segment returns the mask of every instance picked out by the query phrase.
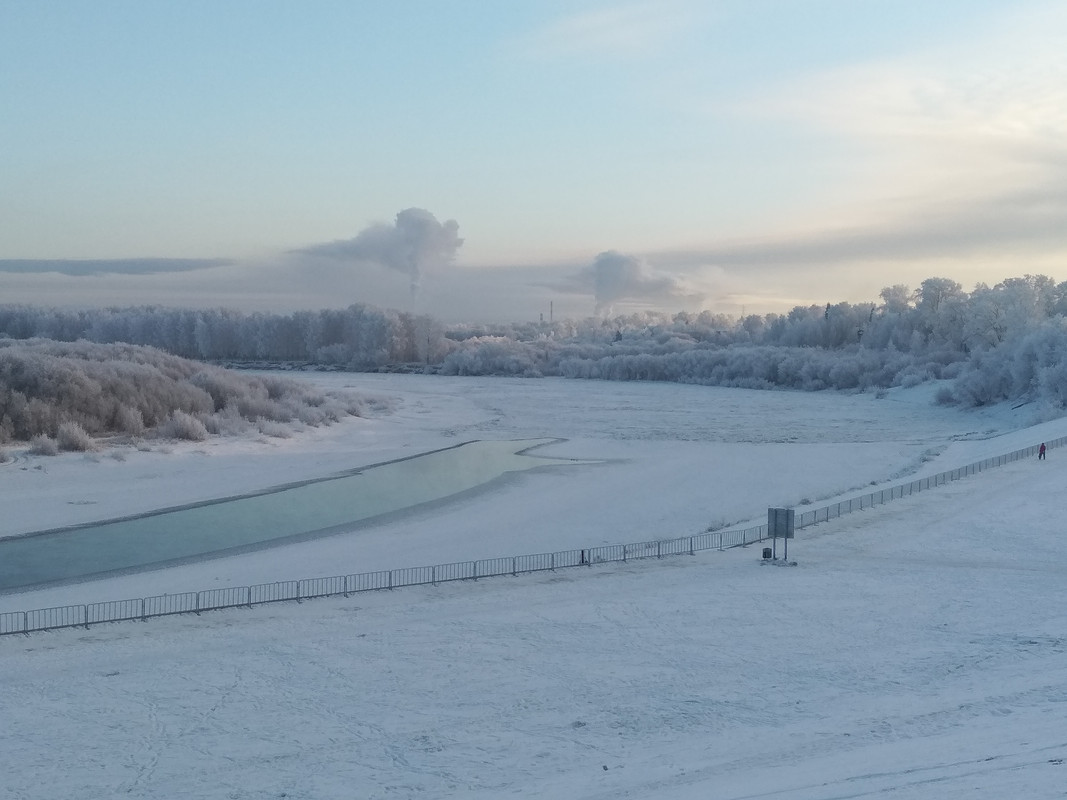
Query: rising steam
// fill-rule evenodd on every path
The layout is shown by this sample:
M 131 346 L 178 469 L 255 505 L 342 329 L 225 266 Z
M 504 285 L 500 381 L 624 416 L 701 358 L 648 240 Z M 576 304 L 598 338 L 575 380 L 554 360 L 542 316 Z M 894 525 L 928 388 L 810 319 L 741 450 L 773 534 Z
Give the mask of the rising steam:
M 642 259 L 613 250 L 600 253 L 595 259 L 592 265 L 583 270 L 580 277 L 583 283 L 590 284 L 595 300 L 597 314 L 611 314 L 616 303 L 626 300 L 642 302 L 675 302 L 699 299 L 699 295 L 690 294 L 676 278 L 666 275 L 656 274 Z
M 413 301 L 418 289 L 424 270 L 445 265 L 451 262 L 464 240 L 458 236 L 458 224 L 454 219 L 440 223 L 430 211 L 418 208 L 408 208 L 397 213 L 394 224 L 382 223 L 372 224 L 352 238 L 306 248 L 300 252 L 339 260 L 374 263 L 408 275 Z

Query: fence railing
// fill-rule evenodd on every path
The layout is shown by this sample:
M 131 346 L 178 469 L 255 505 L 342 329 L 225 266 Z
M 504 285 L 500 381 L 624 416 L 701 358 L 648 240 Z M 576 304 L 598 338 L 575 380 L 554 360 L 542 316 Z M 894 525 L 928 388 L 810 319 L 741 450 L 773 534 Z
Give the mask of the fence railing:
M 48 608 L 26 611 L 0 612 L 0 635 L 23 633 L 172 615 L 333 596 L 345 596 L 362 592 L 552 570 L 603 563 L 655 558 L 738 547 L 768 539 L 766 524 L 743 528 L 701 533 L 693 536 L 470 561 L 269 583 Z M 921 492 L 993 468 L 1036 455 L 1039 447 L 1033 446 L 921 479 L 917 479 L 795 514 L 794 528 L 803 528 Z M 1049 449 L 1067 444 L 1067 436 L 1046 442 Z
M 862 495 L 806 511 L 796 510 L 794 528 L 801 528 L 828 521 L 849 513 L 866 509 L 937 487 L 986 470 L 999 467 L 1026 458 L 1032 458 L 1038 454 L 1039 446 L 1035 445 L 1006 454 L 988 458 L 968 465 L 870 492 Z M 1049 450 L 1064 445 L 1067 441 L 1067 436 L 1044 442 Z

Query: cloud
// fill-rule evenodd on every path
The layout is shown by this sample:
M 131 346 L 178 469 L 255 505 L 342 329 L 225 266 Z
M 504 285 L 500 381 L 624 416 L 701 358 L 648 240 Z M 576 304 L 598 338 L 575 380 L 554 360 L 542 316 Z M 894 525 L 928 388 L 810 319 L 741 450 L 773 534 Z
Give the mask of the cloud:
M 829 199 L 795 211 L 787 233 L 779 230 L 741 240 L 722 240 L 693 248 L 650 254 L 655 263 L 679 268 L 711 263 L 725 268 L 879 264 L 951 259 L 972 264 L 1021 256 L 1044 259 L 1067 254 L 1067 60 L 1063 59 L 1062 36 L 1067 27 L 1067 13 L 1062 4 L 1047 4 L 999 16 L 996 24 L 957 43 L 942 43 L 939 48 L 802 75 L 734 110 L 756 120 L 830 135 L 828 161 L 847 168 L 826 173 L 845 177 L 825 187 Z
M 680 280 L 672 276 L 658 273 L 640 258 L 613 250 L 600 253 L 593 262 L 565 283 L 557 285 L 557 290 L 566 293 L 590 293 L 594 296 L 596 314 L 613 314 L 615 304 L 626 301 L 648 304 L 687 304 L 698 303 L 704 298 L 701 294 L 689 291 Z
M 34 274 L 54 273 L 71 276 L 132 275 L 153 275 L 165 273 L 186 272 L 223 266 L 233 263 L 227 259 L 131 258 L 133 259 L 0 259 L 0 272 L 11 273 Z
M 521 49 L 531 56 L 541 58 L 553 58 L 565 56 L 598 56 L 633 57 L 659 51 L 677 35 L 687 29 L 692 15 L 686 3 L 656 1 L 609 6 L 566 16 L 536 31 L 526 39 Z
M 848 263 L 910 261 L 950 257 L 965 258 L 979 256 L 1040 253 L 1052 248 L 1067 251 L 1067 169 L 1056 181 L 1049 180 L 1045 185 L 989 197 L 930 203 L 920 211 L 870 223 L 827 228 L 788 236 L 770 236 L 718 243 L 701 248 L 660 252 L 652 255 L 656 263 L 677 268 L 707 263 L 726 268 L 749 267 L 802 267 Z
M 397 213 L 394 224 L 374 223 L 351 239 L 311 246 L 294 252 L 303 255 L 309 255 L 334 261 L 373 263 L 408 275 L 413 295 L 417 290 L 424 270 L 445 265 L 451 262 L 464 240 L 458 236 L 458 224 L 454 219 L 440 223 L 431 212 L 418 208 L 409 208 Z

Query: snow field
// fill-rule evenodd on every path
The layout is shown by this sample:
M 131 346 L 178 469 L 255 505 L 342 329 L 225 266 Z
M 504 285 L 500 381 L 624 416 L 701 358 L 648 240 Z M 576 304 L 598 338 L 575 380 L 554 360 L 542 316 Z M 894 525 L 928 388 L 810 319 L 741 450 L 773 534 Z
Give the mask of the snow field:
M 1056 502 L 1066 476 L 1059 449 L 1045 462 L 1020 462 L 802 531 L 789 547 L 797 567 L 762 565 L 758 546 L 721 552 L 210 613 L 0 639 L 3 791 L 12 798 L 76 797 L 345 798 L 464 797 L 818 799 L 843 797 L 942 798 L 1062 797 L 1067 780 L 1067 660 L 1067 573 L 1062 566 Z M 345 536 L 272 551 L 295 570 L 300 548 L 344 551 L 345 538 L 359 539 L 367 551 L 399 538 L 385 557 L 418 554 L 436 537 L 443 547 L 472 547 L 501 509 L 530 538 L 545 529 L 530 523 L 557 494 L 568 509 L 606 496 L 613 465 L 525 476 L 494 490 Z M 635 479 L 614 501 L 643 523 L 657 513 L 674 525 L 688 501 L 684 476 L 700 459 L 678 458 L 680 493 L 669 493 L 669 446 L 634 439 L 629 465 L 657 464 L 662 476 L 645 485 L 660 493 L 654 510 Z M 945 449 L 1006 452 L 1063 426 L 946 444 L 936 438 L 939 420 L 919 419 L 903 445 L 884 424 L 883 445 L 901 455 L 872 466 L 893 473 L 925 451 Z M 827 460 L 808 465 L 827 493 L 850 488 L 862 458 L 844 459 L 847 448 L 826 447 Z M 625 448 L 606 425 L 552 454 L 622 456 Z M 255 559 L 227 568 L 224 560 L 177 568 L 182 580 L 249 572 Z M 90 591 L 118 597 L 136 581 L 164 584 L 175 570 L 98 582 Z M 747 498 L 759 514 L 772 479 Z M 85 595 L 81 585 L 48 590 L 56 597 Z M 833 445 L 835 426 L 827 408 L 822 439 Z M 729 458 L 705 482 L 728 481 Z M 954 465 L 935 457 L 922 466 L 938 471 Z M 566 481 L 588 488 L 566 498 Z M 961 433 L 975 426 L 970 416 L 956 422 Z M 771 447 L 754 460 L 774 465 Z M 574 513 L 592 529 L 594 512 Z

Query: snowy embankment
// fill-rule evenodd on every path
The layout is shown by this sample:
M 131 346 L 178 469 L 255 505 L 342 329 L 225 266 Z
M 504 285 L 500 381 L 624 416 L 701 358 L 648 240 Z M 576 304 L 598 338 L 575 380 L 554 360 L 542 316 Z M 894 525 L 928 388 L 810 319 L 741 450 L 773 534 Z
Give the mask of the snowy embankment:
M 5 789 L 11 797 L 412 797 L 695 798 L 983 798 L 1063 796 L 1067 751 L 1062 721 L 1067 695 L 1067 574 L 1060 565 L 1057 499 L 1067 474 L 1060 449 L 1045 462 L 1020 462 L 801 532 L 789 549 L 797 568 L 764 566 L 753 549 L 414 589 L 0 639 Z M 326 539 L 155 572 L 3 597 L 5 607 L 23 608 L 250 582 L 267 575 L 338 574 L 371 562 L 399 566 L 578 545 L 680 534 L 765 513 L 766 507 L 831 496 L 914 470 L 938 471 L 1067 433 L 1062 420 L 1022 431 L 1024 409 L 964 415 L 892 394 L 887 398 L 745 393 L 670 385 L 414 380 L 370 378 L 405 398 L 397 416 L 346 425 L 347 444 L 332 448 L 329 429 L 319 442 L 246 443 L 239 459 L 220 449 L 159 455 L 157 470 L 187 477 L 169 491 L 147 478 L 135 501 L 155 491 L 163 506 L 226 493 L 253 477 L 231 473 L 244 459 L 268 485 L 306 469 L 336 470 L 398 454 L 468 439 L 555 435 L 569 438 L 552 455 L 610 459 L 606 464 L 526 473 L 493 489 Z M 104 518 L 121 510 L 122 497 L 90 473 L 135 463 L 76 463 L 62 485 L 48 488 L 55 505 Z M 27 495 L 67 467 L 48 465 L 44 475 L 27 462 L 2 468 Z M 16 514 L 10 532 L 55 525 L 57 516 Z M 217 480 L 198 483 L 198 468 L 213 471 Z
M 882 400 L 872 396 L 732 390 L 685 385 L 419 376 L 318 374 L 304 377 L 329 390 L 350 388 L 399 398 L 397 412 L 376 418 L 354 419 L 288 439 L 255 438 L 172 444 L 143 452 L 132 447 L 108 453 L 19 460 L 4 467 L 7 488 L 21 500 L 6 513 L 0 536 L 94 521 L 239 494 L 399 458 L 475 439 L 560 437 L 568 440 L 538 451 L 544 455 L 600 460 L 605 463 L 514 475 L 485 492 L 399 514 L 371 525 L 354 526 L 352 534 L 109 580 L 40 591 L 0 595 L 0 612 L 388 569 L 686 536 L 732 524 L 764 521 L 767 506 L 794 506 L 867 490 L 880 481 L 935 472 L 1019 447 L 1011 436 L 988 438 L 1018 426 L 1022 412 L 964 413 L 931 405 L 928 391 L 897 392 Z M 953 462 L 936 456 L 953 447 Z

